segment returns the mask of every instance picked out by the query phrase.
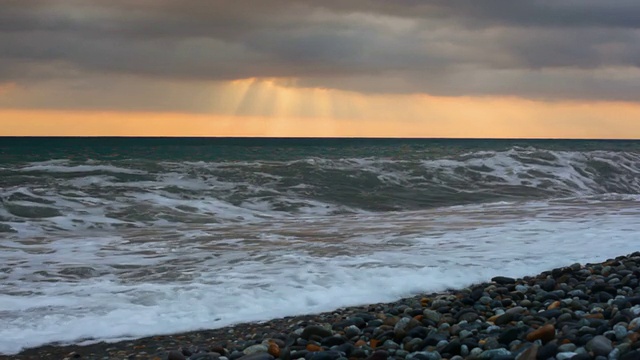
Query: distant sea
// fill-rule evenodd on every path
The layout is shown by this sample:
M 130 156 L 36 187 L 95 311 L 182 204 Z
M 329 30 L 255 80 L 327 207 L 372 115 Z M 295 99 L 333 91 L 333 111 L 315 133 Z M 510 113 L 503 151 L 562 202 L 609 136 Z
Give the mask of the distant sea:
M 577 262 L 594 262 L 640 250 L 640 141 L 540 140 L 149 138 L 0 138 L 0 353 L 8 354 L 50 342 L 71 343 L 130 338 L 225 326 L 234 323 L 331 310 L 343 306 L 390 301 L 413 294 L 461 287 L 499 275 L 522 276 Z

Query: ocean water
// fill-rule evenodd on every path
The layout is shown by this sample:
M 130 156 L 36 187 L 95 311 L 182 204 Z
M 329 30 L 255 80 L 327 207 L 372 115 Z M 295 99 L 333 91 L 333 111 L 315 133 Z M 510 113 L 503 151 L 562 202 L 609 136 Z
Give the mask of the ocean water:
M 640 250 L 640 141 L 315 139 L 276 139 L 0 138 L 0 353 L 10 354 L 43 344 L 108 341 L 216 327 L 283 316 L 327 311 L 345 306 L 390 301 L 418 293 L 461 287 L 499 275 L 522 276 L 577 262 L 594 262 Z

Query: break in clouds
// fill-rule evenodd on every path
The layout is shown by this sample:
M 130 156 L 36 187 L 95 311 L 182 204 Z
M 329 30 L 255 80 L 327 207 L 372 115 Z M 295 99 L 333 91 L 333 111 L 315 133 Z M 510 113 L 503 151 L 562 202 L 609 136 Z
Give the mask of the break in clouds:
M 2 2 L 0 14 L 0 83 L 10 83 L 25 87 L 58 84 L 100 92 L 100 86 L 109 86 L 107 79 L 121 79 L 127 88 L 136 89 L 146 82 L 205 82 L 252 78 L 289 78 L 289 86 L 330 88 L 368 93 L 422 93 L 451 96 L 513 96 L 537 99 L 588 99 L 637 101 L 640 90 L 640 2 L 633 0 L 609 1 L 579 0 L 495 1 L 341 0 L 172 1 L 168 0 L 113 1 L 22 0 Z

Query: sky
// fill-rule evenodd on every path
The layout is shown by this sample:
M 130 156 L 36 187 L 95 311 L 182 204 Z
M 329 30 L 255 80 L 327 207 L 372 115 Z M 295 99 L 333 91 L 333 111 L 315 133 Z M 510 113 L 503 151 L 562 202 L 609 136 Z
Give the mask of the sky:
M 640 138 L 640 1 L 634 0 L 482 0 L 105 0 L 0 0 L 0 136 L 267 136 L 605 138 Z

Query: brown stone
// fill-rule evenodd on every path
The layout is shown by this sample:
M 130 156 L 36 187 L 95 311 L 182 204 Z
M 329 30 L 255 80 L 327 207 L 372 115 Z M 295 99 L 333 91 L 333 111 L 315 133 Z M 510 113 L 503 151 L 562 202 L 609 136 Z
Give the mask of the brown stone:
M 306 345 L 306 350 L 310 352 L 315 352 L 324 350 L 319 346 L 311 343 Z
M 280 354 L 280 349 L 278 345 L 274 342 L 269 342 L 268 349 L 268 353 L 274 357 L 274 358 L 278 358 Z
M 386 318 L 385 318 L 383 322 L 384 325 L 395 326 L 396 324 L 399 320 L 399 319 L 400 318 L 391 316 Z
M 376 349 L 377 346 L 379 342 L 379 340 L 375 339 L 371 339 L 369 344 L 372 349 Z
M 587 314 L 583 317 L 585 318 L 596 319 L 604 319 L 604 315 L 601 313 L 595 313 L 591 314 Z
M 549 305 L 547 309 L 550 310 L 554 309 L 559 308 L 561 304 L 560 301 L 555 301 Z
M 354 345 L 356 347 L 361 347 L 366 345 L 366 341 L 361 339 L 357 341 Z
M 547 324 L 535 330 L 530 333 L 526 336 L 527 341 L 532 342 L 539 339 L 545 343 L 554 339 L 555 337 L 555 327 L 551 324 Z
M 420 302 L 423 307 L 426 307 L 430 301 L 430 299 L 425 297 L 421 298 Z
M 538 345 L 534 344 L 533 345 L 521 353 L 517 358 L 517 360 L 535 360 L 537 359 Z

